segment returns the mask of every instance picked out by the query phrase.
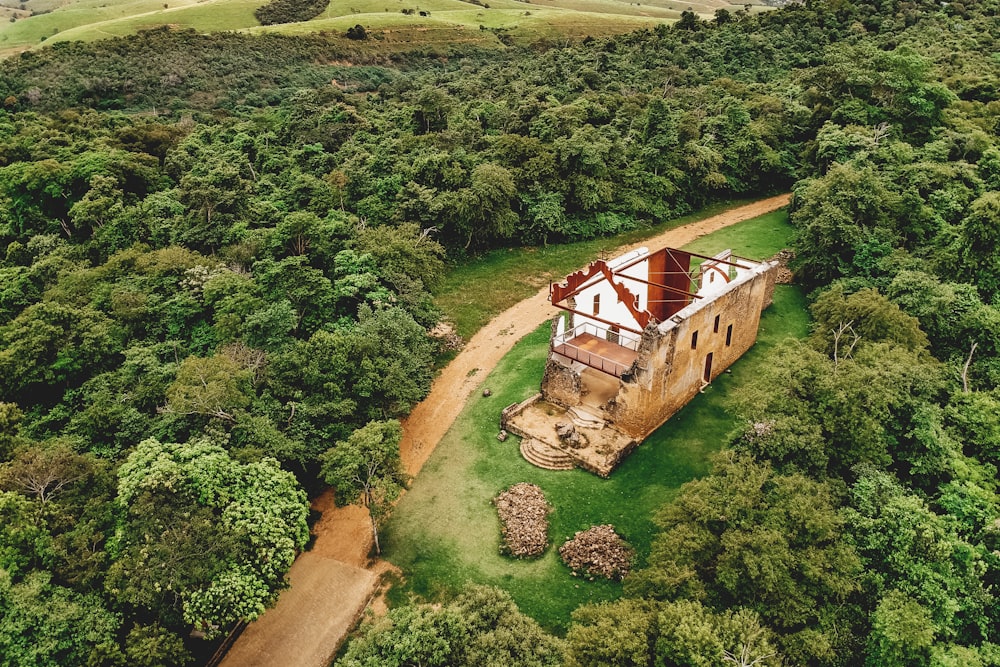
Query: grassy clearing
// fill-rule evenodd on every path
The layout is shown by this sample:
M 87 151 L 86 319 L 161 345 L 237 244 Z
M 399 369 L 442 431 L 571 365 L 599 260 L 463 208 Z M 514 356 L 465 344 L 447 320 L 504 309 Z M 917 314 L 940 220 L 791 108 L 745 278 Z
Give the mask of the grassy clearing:
M 363 25 L 372 39 L 352 46 L 380 50 L 403 47 L 412 48 L 422 45 L 442 45 L 471 42 L 501 46 L 495 35 L 480 28 L 508 30 L 514 42 L 532 42 L 543 38 L 597 36 L 620 33 L 654 25 L 677 17 L 675 13 L 663 10 L 650 11 L 651 16 L 631 15 L 633 11 L 624 11 L 621 15 L 600 12 L 598 8 L 609 10 L 623 6 L 614 0 L 593 0 L 595 7 L 592 11 L 581 11 L 555 7 L 547 7 L 508 0 L 494 0 L 488 9 L 456 0 L 359 0 L 345 5 L 332 5 L 318 18 L 308 22 L 253 28 L 251 32 L 275 32 L 283 34 L 301 34 L 318 31 L 341 32 L 356 24 Z M 415 9 L 429 12 L 429 16 L 403 15 L 401 9 Z M 636 9 L 625 4 L 624 9 Z
M 190 28 L 203 33 L 244 29 L 259 24 L 253 12 L 269 0 L 205 0 L 191 4 L 173 4 L 168 1 L 160 4 L 157 11 L 84 25 L 62 32 L 50 39 L 46 43 L 71 40 L 92 41 L 113 36 L 123 36 L 164 25 L 169 25 L 179 28 Z
M 666 230 L 713 216 L 726 209 L 746 204 L 750 199 L 711 206 L 696 213 L 653 227 L 642 228 L 611 237 L 555 246 L 497 250 L 451 268 L 435 291 L 435 301 L 445 317 L 454 323 L 459 335 L 468 338 L 484 324 L 514 304 L 532 295 L 553 280 L 557 280 L 592 261 L 603 250 L 645 240 Z M 771 256 L 776 251 L 768 249 L 786 242 L 777 240 L 787 238 L 787 223 L 783 222 L 783 212 L 734 227 L 725 237 L 731 247 L 739 249 L 737 253 L 752 258 Z M 695 252 L 722 250 L 720 237 L 713 235 L 691 246 Z
M 620 0 L 531 0 L 531 7 L 551 7 L 580 12 L 627 15 L 647 17 L 660 17 L 679 18 L 681 11 L 690 7 L 697 6 L 702 12 L 707 11 L 707 5 L 711 4 L 711 0 L 703 0 L 693 4 L 685 3 L 680 0 L 657 0 L 631 4 L 620 2 Z
M 165 13 L 165 3 L 176 10 L 198 5 L 198 0 L 130 0 L 110 3 L 105 0 L 77 0 L 51 10 L 23 19 L 0 28 L 0 44 L 6 47 L 19 45 L 32 46 L 54 35 L 74 30 L 83 26 L 96 28 L 106 22 L 112 22 Z M 155 22 L 159 25 L 169 22 L 158 18 Z M 45 11 L 41 8 L 31 4 L 32 9 Z
M 520 458 L 515 437 L 502 444 L 495 439 L 501 408 L 537 392 L 546 358 L 549 330 L 547 323 L 520 342 L 482 383 L 494 392 L 490 398 L 474 396 L 394 512 L 383 539 L 386 557 L 405 571 L 406 585 L 394 593 L 397 601 L 410 593 L 432 599 L 444 591 L 460 589 L 470 581 L 501 586 L 511 592 L 521 608 L 553 631 L 565 631 L 572 610 L 582 603 L 616 598 L 620 593 L 620 584 L 574 578 L 558 559 L 557 547 L 576 531 L 601 523 L 613 523 L 637 550 L 641 561 L 648 554 L 655 510 L 672 497 L 682 483 L 706 473 L 710 454 L 720 448 L 736 423 L 728 408 L 733 391 L 760 370 L 775 345 L 789 337 L 805 337 L 809 326 L 803 295 L 794 287 L 780 286 L 776 292 L 774 305 L 764 313 L 757 344 L 727 373 L 657 431 L 605 481 L 583 471 L 553 472 L 538 469 Z M 499 523 L 490 501 L 501 489 L 523 480 L 540 485 L 556 511 L 550 517 L 553 546 L 537 561 L 516 561 L 499 555 Z M 765 216 L 721 231 L 696 244 L 701 248 L 734 247 L 738 253 L 768 255 L 786 245 L 791 229 L 781 214 Z M 736 242 L 748 238 L 754 253 Z

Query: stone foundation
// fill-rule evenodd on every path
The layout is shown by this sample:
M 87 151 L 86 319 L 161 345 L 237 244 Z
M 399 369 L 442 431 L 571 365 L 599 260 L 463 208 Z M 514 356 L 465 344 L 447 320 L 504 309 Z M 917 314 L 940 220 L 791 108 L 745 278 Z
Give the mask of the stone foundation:
M 568 408 L 544 400 L 540 393 L 522 402 L 509 406 L 502 412 L 501 427 L 509 432 L 524 438 L 534 439 L 569 456 L 577 466 L 606 478 L 624 457 L 640 443 L 602 420 L 586 421 L 575 420 Z M 580 438 L 576 441 L 579 447 L 569 446 L 564 438 L 559 438 L 558 425 L 574 422 Z

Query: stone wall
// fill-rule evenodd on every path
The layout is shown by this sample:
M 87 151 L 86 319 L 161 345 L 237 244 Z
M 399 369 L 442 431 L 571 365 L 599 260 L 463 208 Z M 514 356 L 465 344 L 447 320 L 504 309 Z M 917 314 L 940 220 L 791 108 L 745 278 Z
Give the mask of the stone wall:
M 772 299 L 777 266 L 765 265 L 724 293 L 711 300 L 696 300 L 673 318 L 657 325 L 655 337 L 644 340 L 633 370 L 610 407 L 610 418 L 618 429 L 641 441 L 694 397 L 704 387 L 706 370 L 710 381 L 719 375 L 751 347 L 756 340 L 761 311 Z M 705 366 L 708 355 L 712 355 L 710 369 Z
M 541 386 L 541 391 L 543 399 L 549 402 L 566 407 L 578 405 L 582 399 L 583 391 L 582 379 L 580 373 L 574 369 L 572 361 L 551 351 L 547 360 Z

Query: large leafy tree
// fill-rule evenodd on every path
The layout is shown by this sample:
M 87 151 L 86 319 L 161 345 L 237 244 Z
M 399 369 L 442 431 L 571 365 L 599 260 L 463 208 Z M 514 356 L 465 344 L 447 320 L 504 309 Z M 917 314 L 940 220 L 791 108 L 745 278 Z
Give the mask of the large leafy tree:
M 275 598 L 297 550 L 303 547 L 308 537 L 306 497 L 294 477 L 270 458 L 243 465 L 229 456 L 226 450 L 203 439 L 181 444 L 165 444 L 151 438 L 139 444 L 118 471 L 119 483 L 118 500 L 122 508 L 122 532 L 118 546 L 120 553 L 110 575 L 112 590 L 120 600 L 145 607 L 178 622 L 170 607 L 180 605 L 183 621 L 212 634 L 236 621 L 256 619 Z
M 81 595 L 52 581 L 51 574 L 41 571 L 33 572 L 17 583 L 13 582 L 5 570 L 0 568 L 0 664 L 4 667 L 61 667 L 67 665 L 101 664 L 120 664 L 124 658 L 116 638 L 123 620 L 120 615 L 107 610 L 99 596 L 93 594 Z
M 852 506 L 847 515 L 847 534 L 863 561 L 865 589 L 880 600 L 874 617 L 877 634 L 875 638 L 878 650 L 896 657 L 885 664 L 904 664 L 909 651 L 913 655 L 929 649 L 933 639 L 976 645 L 991 635 L 996 620 L 995 597 L 980 578 L 990 562 L 972 545 L 958 535 L 951 521 L 934 513 L 920 498 L 904 489 L 893 476 L 866 465 L 852 489 Z M 914 636 L 904 641 L 900 634 L 905 631 Z
M 561 641 L 543 631 L 534 620 L 522 614 L 508 594 L 502 590 L 476 586 L 468 589 L 446 604 L 439 606 L 426 605 L 401 607 L 393 610 L 385 617 L 363 625 L 359 635 L 349 645 L 344 655 L 336 664 L 340 667 L 405 667 L 411 665 L 423 665 L 427 667 L 552 667 L 562 664 Z
M 738 398 L 739 411 L 746 420 L 739 446 L 784 468 L 821 476 L 846 474 L 852 466 L 864 462 L 885 466 L 922 455 L 926 446 L 915 440 L 915 426 L 927 401 L 938 396 L 943 387 L 943 370 L 937 362 L 922 355 L 883 343 L 866 344 L 846 337 L 835 347 L 829 330 L 824 330 L 832 353 L 837 348 L 837 360 L 801 343 L 791 343 L 782 348 L 762 376 L 749 384 Z
M 759 463 L 746 455 L 728 451 L 716 456 L 711 476 L 685 484 L 678 498 L 664 507 L 656 519 L 662 530 L 653 543 L 647 567 L 626 580 L 627 594 L 661 600 L 696 599 L 716 609 L 742 607 L 752 611 L 777 633 L 783 654 L 796 661 L 835 664 L 841 651 L 852 650 L 835 631 L 836 624 L 851 623 L 851 598 L 857 591 L 861 563 L 855 551 L 843 540 L 844 520 L 837 511 L 838 497 L 833 487 L 800 474 L 777 475 L 768 463 Z
M 747 609 L 728 609 L 718 613 L 696 601 L 682 600 L 672 602 L 626 599 L 615 602 L 580 607 L 573 614 L 574 623 L 569 630 L 566 640 L 567 664 L 574 667 L 669 665 L 704 667 L 723 664 L 766 667 L 782 664 L 774 642 L 773 633 L 762 624 L 758 615 Z

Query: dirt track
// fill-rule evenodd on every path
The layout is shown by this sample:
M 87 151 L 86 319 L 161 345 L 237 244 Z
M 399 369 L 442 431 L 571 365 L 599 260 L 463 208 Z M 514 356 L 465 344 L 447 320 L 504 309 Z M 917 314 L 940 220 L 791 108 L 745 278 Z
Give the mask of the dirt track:
M 404 433 L 401 448 L 403 464 L 410 475 L 416 475 L 463 408 L 467 398 L 517 341 L 532 331 L 556 312 L 547 299 L 548 287 L 497 316 L 472 337 L 453 361 L 446 366 L 434 381 L 429 394 L 412 412 L 403 424 Z M 308 599 L 308 591 L 293 587 L 283 592 L 278 607 L 266 613 L 262 621 L 286 610 L 295 614 L 298 626 L 319 629 L 312 646 L 300 636 L 290 643 L 278 635 L 268 640 L 260 636 L 263 626 L 252 634 L 264 645 L 282 645 L 281 651 L 271 651 L 248 662 L 245 651 L 241 651 L 241 664 L 265 667 L 313 665 L 316 645 L 336 647 L 351 629 L 354 621 L 332 628 L 329 620 L 337 610 L 354 607 L 370 597 L 372 590 L 348 589 L 327 598 L 328 610 Z M 368 562 L 370 536 L 366 511 L 358 507 L 334 508 L 329 493 L 319 497 L 312 505 L 324 514 L 314 529 L 317 538 L 312 553 L 356 567 L 372 569 L 378 567 Z M 616 249 L 617 254 L 638 247 L 679 247 L 716 230 L 771 212 L 788 204 L 790 196 L 786 194 L 745 205 L 694 223 L 666 231 L 645 241 Z M 280 628 L 280 624 L 259 621 L 251 626 L 264 625 Z M 303 579 L 310 578 L 307 572 L 296 572 Z M 296 596 L 303 597 L 303 604 L 296 604 Z M 280 655 L 280 661 L 270 660 L 271 655 Z M 303 569 L 297 561 L 296 570 Z M 236 664 L 226 660 L 223 665 Z

